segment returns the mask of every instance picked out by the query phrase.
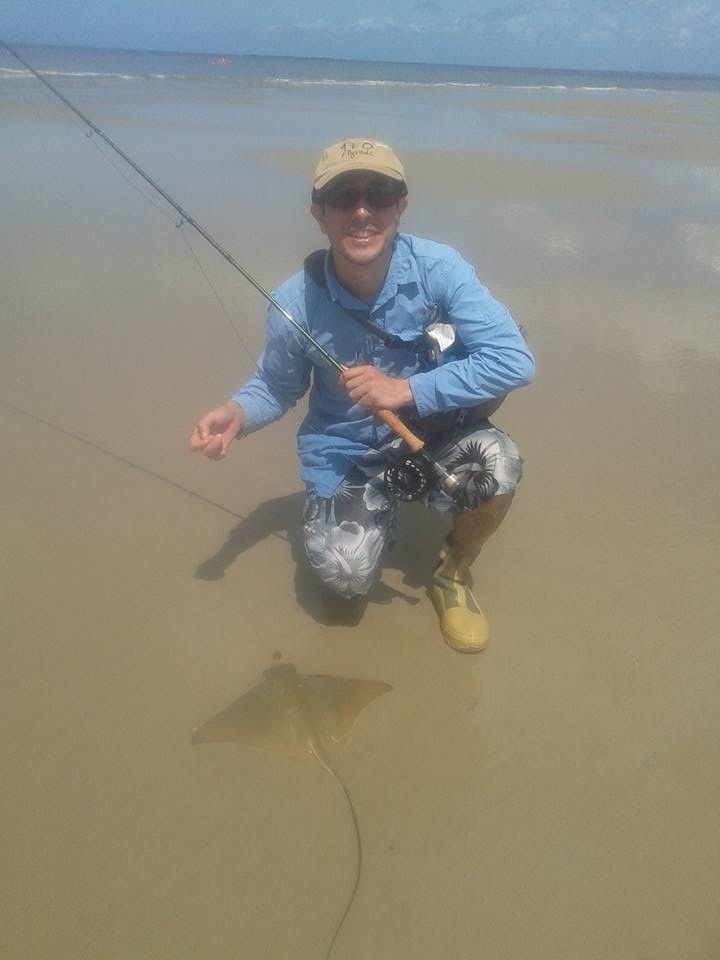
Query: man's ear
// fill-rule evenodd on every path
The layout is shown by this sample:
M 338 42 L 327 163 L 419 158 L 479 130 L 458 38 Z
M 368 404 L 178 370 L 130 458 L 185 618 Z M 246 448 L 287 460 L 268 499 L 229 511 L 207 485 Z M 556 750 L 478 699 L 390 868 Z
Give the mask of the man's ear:
M 323 234 L 326 234 L 325 221 L 325 209 L 323 204 L 312 203 L 310 209 L 311 214 L 318 224 Z

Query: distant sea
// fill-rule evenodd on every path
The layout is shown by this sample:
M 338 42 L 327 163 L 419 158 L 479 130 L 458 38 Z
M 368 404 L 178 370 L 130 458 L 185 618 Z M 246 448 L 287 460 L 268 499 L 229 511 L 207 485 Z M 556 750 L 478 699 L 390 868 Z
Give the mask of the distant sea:
M 522 261 L 524 278 L 576 277 L 587 269 L 594 284 L 605 269 L 611 286 L 623 275 L 629 286 L 644 283 L 651 290 L 710 284 L 715 296 L 720 275 L 720 76 L 517 69 L 469 66 L 36 47 L 18 51 L 179 199 L 233 237 L 240 209 L 245 223 L 263 223 L 276 279 L 292 269 L 308 241 L 307 189 L 318 148 L 351 135 L 373 136 L 391 143 L 407 161 L 413 201 L 405 222 L 417 233 L 448 239 L 481 261 L 491 275 L 516 284 L 515 262 Z M 39 162 L 51 145 L 65 164 L 48 172 L 48 184 L 69 179 L 73 162 L 97 169 L 67 110 L 6 51 L 0 54 L 0 140 L 10 159 L 0 167 L 0 195 L 17 194 L 17 170 L 34 157 Z M 270 237 L 281 230 L 288 260 L 281 262 Z M 16 220 L 25 222 L 27 203 L 17 201 Z
M 590 71 L 438 64 L 235 55 L 181 53 L 49 47 L 20 47 L 33 65 L 46 73 L 70 79 L 95 77 L 101 80 L 127 82 L 197 81 L 208 80 L 247 88 L 292 86 L 419 87 L 575 91 L 611 92 L 620 90 L 644 93 L 663 92 L 720 92 L 720 76 L 714 75 Z M 0 61 L 0 80 L 21 76 L 23 69 L 3 51 Z

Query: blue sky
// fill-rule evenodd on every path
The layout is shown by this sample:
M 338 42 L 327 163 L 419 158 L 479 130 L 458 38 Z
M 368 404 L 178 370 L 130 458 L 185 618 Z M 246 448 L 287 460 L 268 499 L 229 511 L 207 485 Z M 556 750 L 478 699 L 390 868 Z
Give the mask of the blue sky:
M 720 73 L 720 0 L 470 0 L 233 0 L 34 0 L 4 0 L 0 26 L 7 41 L 85 46 L 401 60 L 494 65 Z

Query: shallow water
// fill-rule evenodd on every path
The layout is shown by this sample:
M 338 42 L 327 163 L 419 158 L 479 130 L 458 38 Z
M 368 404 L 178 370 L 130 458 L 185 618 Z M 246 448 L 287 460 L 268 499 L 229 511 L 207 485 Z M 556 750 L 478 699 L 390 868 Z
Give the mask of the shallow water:
M 0 806 L 6 831 L 6 957 L 19 958 L 321 957 L 347 898 L 354 844 L 343 802 L 322 769 L 260 752 L 191 748 L 191 730 L 256 682 L 276 648 L 303 673 L 376 678 L 395 688 L 360 716 L 340 763 L 364 833 L 363 882 L 336 949 L 336 958 L 463 957 L 564 960 L 641 956 L 661 960 L 715 960 L 718 946 L 718 621 L 720 434 L 718 427 L 720 242 L 717 100 L 708 94 L 609 95 L 476 92 L 313 88 L 263 90 L 241 100 L 196 86 L 114 85 L 73 80 L 73 96 L 268 287 L 282 280 L 320 240 L 306 212 L 308 174 L 318 145 L 346 132 L 348 117 L 403 147 L 411 188 L 408 229 L 456 244 L 528 329 L 538 362 L 538 382 L 509 400 L 497 420 L 513 434 L 527 462 L 522 488 L 508 519 L 475 565 L 475 581 L 494 628 L 492 646 L 479 658 L 458 657 L 441 643 L 424 589 L 444 523 L 412 506 L 402 510 L 401 540 L 384 573 L 385 592 L 355 627 L 327 621 L 302 560 L 297 523 L 301 501 L 292 416 L 237 446 L 225 464 L 198 462 L 183 442 L 196 414 L 230 393 L 248 373 L 263 336 L 263 304 L 242 279 L 189 237 L 243 337 L 241 345 L 173 223 L 140 197 L 53 106 L 24 80 L 0 84 L 3 324 L 0 357 L 3 509 L 2 743 L 7 771 Z

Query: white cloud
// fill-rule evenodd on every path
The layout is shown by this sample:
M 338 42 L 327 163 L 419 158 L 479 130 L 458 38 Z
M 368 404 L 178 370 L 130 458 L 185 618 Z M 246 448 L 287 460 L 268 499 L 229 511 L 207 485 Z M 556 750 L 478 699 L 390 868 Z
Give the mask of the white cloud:
M 361 18 L 349 24 L 346 29 L 352 32 L 378 32 L 393 31 L 399 29 L 401 26 L 395 19 L 388 17 L 381 18 Z
M 310 32 L 324 32 L 331 29 L 331 24 L 326 20 L 322 18 L 308 21 L 300 21 L 291 25 L 285 24 L 272 24 L 267 28 L 273 32 L 295 31 Z
M 598 68 L 618 69 L 620 56 L 629 69 L 654 69 L 649 60 L 658 61 L 655 69 L 685 69 L 700 68 L 689 60 L 693 53 L 704 51 L 705 60 L 716 61 L 720 69 L 720 57 L 714 51 L 720 50 L 720 4 L 706 0 L 601 0 L 486 0 L 481 5 L 468 0 L 451 0 L 446 4 L 430 0 L 417 2 L 394 0 L 347 0 L 342 8 L 334 7 L 330 16 L 329 0 L 312 0 L 323 16 L 279 22 L 272 28 L 275 35 L 312 38 L 322 34 L 342 40 L 356 37 L 373 38 L 378 50 L 388 53 L 397 44 L 405 43 L 408 54 L 418 55 L 420 51 L 446 49 L 452 61 L 477 45 L 477 51 L 517 51 L 519 61 L 566 60 L 579 59 Z M 409 12 L 405 18 L 399 14 L 403 7 Z

